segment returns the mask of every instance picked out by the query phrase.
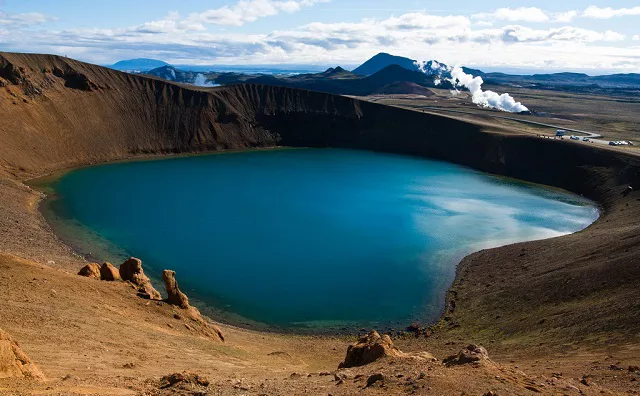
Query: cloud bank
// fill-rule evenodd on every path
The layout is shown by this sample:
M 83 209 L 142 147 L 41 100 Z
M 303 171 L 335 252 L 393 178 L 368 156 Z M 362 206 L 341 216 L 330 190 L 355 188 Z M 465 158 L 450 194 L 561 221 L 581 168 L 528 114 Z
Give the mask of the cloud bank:
M 46 29 L 48 23 L 55 18 L 38 13 L 14 14 L 0 13 L 0 50 L 54 53 L 102 64 L 112 63 L 116 60 L 142 56 L 162 59 L 172 63 L 217 64 L 321 63 L 346 65 L 360 63 L 378 52 L 383 51 L 416 58 L 428 53 L 431 58 L 442 59 L 452 64 L 490 65 L 495 67 L 516 66 L 531 68 L 581 68 L 637 71 L 640 67 L 640 59 L 631 44 L 633 35 L 626 35 L 615 30 L 615 25 L 610 29 L 588 29 L 568 23 L 578 18 L 591 18 L 595 15 L 622 16 L 635 12 L 635 8 L 604 9 L 589 7 L 582 11 L 573 10 L 555 14 L 535 7 L 503 8 L 482 14 L 452 15 L 434 15 L 424 11 L 407 13 L 381 18 L 344 22 L 315 22 L 280 30 L 244 33 L 240 27 L 270 16 L 300 12 L 309 7 L 325 7 L 326 0 L 242 0 L 225 6 L 187 15 L 170 13 L 164 18 L 122 28 L 104 29 Z

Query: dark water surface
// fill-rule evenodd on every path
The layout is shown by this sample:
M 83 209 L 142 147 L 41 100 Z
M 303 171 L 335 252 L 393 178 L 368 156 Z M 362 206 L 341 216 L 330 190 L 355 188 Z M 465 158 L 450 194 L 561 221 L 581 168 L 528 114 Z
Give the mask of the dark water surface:
M 404 326 L 414 320 L 426 322 L 437 319 L 443 307 L 445 293 L 454 278 L 457 261 L 472 251 L 514 242 L 553 237 L 581 230 L 596 220 L 599 211 L 591 202 L 569 193 L 495 177 L 452 164 L 409 157 L 338 149 L 300 149 L 222 154 L 114 164 L 80 169 L 66 174 L 52 185 L 57 197 L 48 202 L 46 211 L 59 235 L 82 251 L 118 262 L 126 255 L 142 258 L 147 272 L 158 279 L 163 269 L 176 269 L 180 286 L 191 297 L 217 310 L 227 321 L 238 323 L 256 322 L 276 328 L 319 331 L 356 327 Z

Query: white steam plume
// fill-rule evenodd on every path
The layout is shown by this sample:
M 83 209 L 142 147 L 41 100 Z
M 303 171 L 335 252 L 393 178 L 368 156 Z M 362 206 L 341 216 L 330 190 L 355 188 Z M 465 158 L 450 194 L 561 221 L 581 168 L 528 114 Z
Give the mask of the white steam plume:
M 220 86 L 220 84 L 216 84 L 215 81 L 207 80 L 203 73 L 198 73 L 193 83 L 193 85 L 201 87 L 215 87 Z
M 465 73 L 461 67 L 448 68 L 443 65 L 436 62 L 431 63 L 427 62 L 417 63 L 416 64 L 424 74 L 439 76 L 434 80 L 435 85 L 439 85 L 442 79 L 449 81 L 455 88 L 465 87 L 471 92 L 473 103 L 479 106 L 497 109 L 502 111 L 515 113 L 530 110 L 520 102 L 516 102 L 514 98 L 508 93 L 499 94 L 490 90 L 482 91 L 483 79 L 479 76 L 475 77 L 472 75 Z M 442 75 L 444 69 L 450 74 L 450 78 Z
M 478 76 L 476 77 L 466 73 L 459 67 L 454 67 L 451 71 L 452 78 L 448 80 L 456 87 L 463 86 L 469 89 L 472 95 L 472 101 L 479 106 L 493 108 L 508 112 L 519 112 L 528 111 L 528 108 L 520 103 L 515 101 L 513 97 L 507 93 L 499 94 L 490 90 L 482 91 L 483 78 Z

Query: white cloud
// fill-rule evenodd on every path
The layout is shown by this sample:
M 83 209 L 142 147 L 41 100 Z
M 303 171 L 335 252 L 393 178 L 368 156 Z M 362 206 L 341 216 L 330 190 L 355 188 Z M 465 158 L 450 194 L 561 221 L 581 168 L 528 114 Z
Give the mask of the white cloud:
M 636 16 L 640 15 L 640 6 L 629 8 L 623 8 L 615 9 L 610 7 L 602 8 L 595 6 L 589 6 L 583 13 L 582 15 L 587 18 L 604 19 L 609 19 L 614 17 L 629 16 Z
M 179 19 L 179 15 L 174 14 L 170 14 L 166 19 L 148 22 L 132 28 L 134 31 L 141 33 L 155 34 L 164 33 L 176 33 L 194 31 L 204 31 L 206 30 L 205 26 L 200 23 L 181 20 Z
M 41 13 L 32 13 L 12 14 L 8 14 L 0 11 L 0 25 L 12 27 L 25 27 L 42 24 L 51 21 L 56 19 Z
M 253 22 L 260 18 L 276 15 L 282 12 L 290 13 L 299 12 L 302 8 L 329 1 L 330 0 L 285 0 L 281 1 L 267 0 L 241 0 L 233 6 L 224 6 L 217 9 L 208 10 L 201 13 L 193 13 L 186 19 L 191 23 L 224 25 L 233 26 L 241 26 L 247 23 Z
M 563 13 L 557 13 L 553 14 L 553 21 L 555 22 L 564 23 L 568 23 L 570 22 L 579 15 L 579 12 L 575 10 L 571 10 L 573 11 L 561 12 Z
M 432 15 L 425 12 L 412 12 L 382 19 L 366 19 L 356 22 L 324 23 L 317 22 L 286 30 L 278 30 L 256 34 L 236 33 L 235 29 L 224 31 L 211 28 L 206 20 L 199 21 L 173 13 L 163 19 L 121 29 L 73 29 L 60 31 L 27 29 L 26 26 L 0 25 L 0 50 L 56 53 L 104 64 L 127 58 L 145 56 L 180 64 L 247 64 L 292 63 L 354 64 L 364 60 L 378 52 L 383 51 L 419 59 L 437 59 L 450 64 L 463 64 L 557 68 L 577 68 L 638 69 L 640 65 L 637 49 L 609 44 L 624 39 L 622 34 L 612 31 L 599 31 L 566 26 L 556 28 L 538 29 L 514 23 L 503 26 L 488 27 L 477 23 L 471 18 L 460 15 Z M 298 6 L 310 5 L 314 2 L 295 1 Z M 297 6 L 289 5 L 289 10 L 295 10 Z M 549 14 L 551 23 L 556 16 Z
M 640 35 L 634 35 L 632 38 L 633 41 L 640 41 Z
M 518 8 L 501 8 L 489 13 L 479 13 L 472 16 L 473 19 L 483 21 L 500 20 L 512 22 L 516 22 L 520 21 L 525 22 L 547 22 L 551 19 L 546 12 L 536 7 L 522 7 Z
M 385 20 L 381 21 L 381 26 L 394 30 L 429 30 L 452 29 L 462 29 L 470 27 L 470 22 L 468 18 L 463 16 L 440 16 L 432 15 L 422 12 L 415 12 L 402 15 L 399 17 L 391 17 Z
M 495 21 L 520 22 L 539 23 L 555 22 L 556 23 L 568 23 L 578 16 L 579 12 L 575 10 L 557 13 L 553 13 L 534 7 L 522 7 L 518 8 L 500 8 L 492 12 L 486 13 L 478 13 L 471 16 L 479 24 L 486 25 L 491 24 Z

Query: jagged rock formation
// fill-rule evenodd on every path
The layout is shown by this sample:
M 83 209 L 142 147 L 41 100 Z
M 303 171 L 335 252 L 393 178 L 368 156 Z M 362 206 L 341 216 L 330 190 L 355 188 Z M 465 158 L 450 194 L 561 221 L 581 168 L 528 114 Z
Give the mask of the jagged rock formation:
M 101 269 L 99 265 L 95 263 L 90 263 L 82 267 L 78 273 L 78 275 L 94 279 L 98 279 L 98 281 L 101 277 Z
M 169 304 L 175 305 L 181 308 L 186 309 L 190 307 L 188 299 L 186 295 L 179 290 L 178 284 L 175 278 L 175 271 L 169 270 L 163 270 L 163 278 L 168 296 L 166 300 Z
M 0 329 L 0 379 L 9 378 L 39 380 L 41 381 L 45 379 L 44 375 L 40 370 L 29 358 L 22 350 L 18 344 L 7 333 Z
M 458 354 L 450 356 L 442 361 L 446 366 L 460 365 L 474 363 L 479 363 L 489 361 L 489 356 L 487 350 L 483 347 L 471 344 L 465 348 L 461 350 Z
M 101 280 L 106 281 L 117 281 L 122 280 L 118 269 L 109 262 L 104 262 L 100 269 L 100 276 Z
M 345 359 L 339 366 L 339 368 L 346 368 L 366 365 L 386 356 L 402 357 L 406 356 L 401 351 L 394 347 L 391 338 L 387 335 L 380 336 L 378 332 L 374 330 L 369 333 L 359 338 L 357 342 L 348 347 Z
M 384 357 L 407 359 L 411 359 L 424 362 L 434 362 L 438 360 L 431 354 L 427 352 L 405 353 L 401 351 L 393 345 L 391 338 L 387 335 L 380 336 L 377 331 L 373 330 L 358 339 L 356 343 L 349 345 L 344 361 L 339 365 L 339 369 L 361 366 L 372 363 Z
M 157 300 L 161 299 L 160 293 L 153 287 L 149 278 L 144 273 L 141 260 L 133 257 L 131 257 L 120 265 L 119 272 L 121 279 L 125 281 L 128 281 L 135 285 L 140 293 L 151 299 Z
M 170 304 L 178 307 L 183 310 L 179 316 L 184 315 L 189 319 L 200 324 L 202 328 L 203 333 L 207 336 L 214 339 L 219 340 L 224 342 L 224 335 L 220 329 L 205 317 L 203 317 L 198 309 L 190 305 L 188 298 L 184 293 L 180 291 L 178 284 L 175 278 L 175 271 L 169 270 L 163 270 L 163 279 L 168 296 L 165 301 Z

